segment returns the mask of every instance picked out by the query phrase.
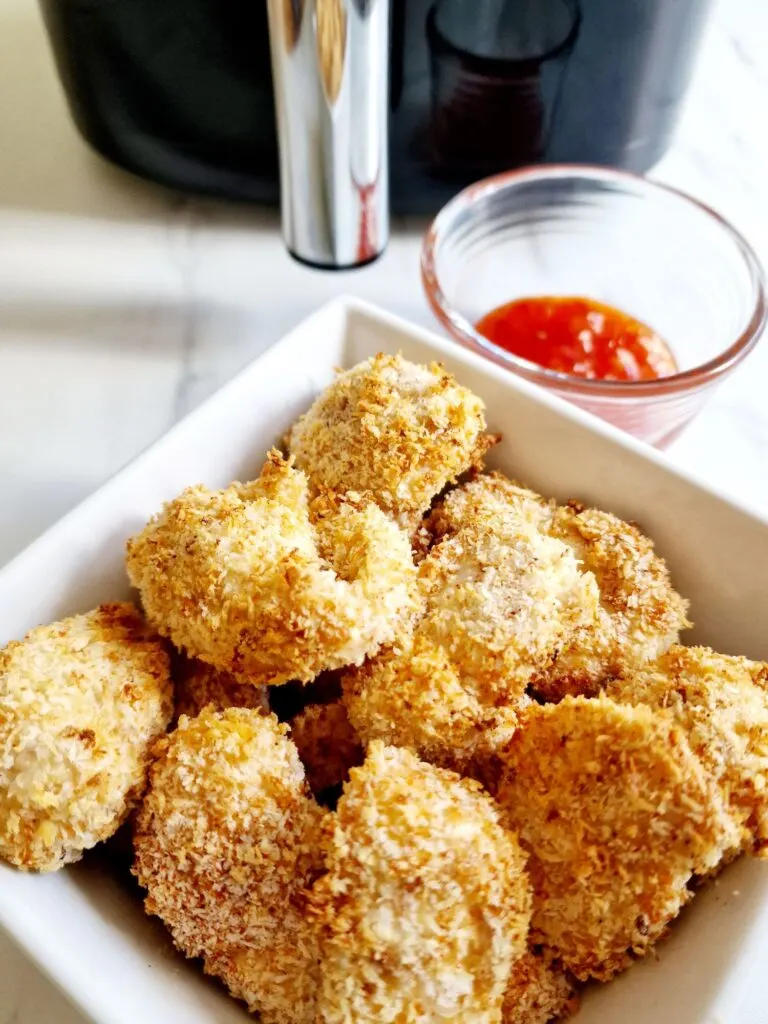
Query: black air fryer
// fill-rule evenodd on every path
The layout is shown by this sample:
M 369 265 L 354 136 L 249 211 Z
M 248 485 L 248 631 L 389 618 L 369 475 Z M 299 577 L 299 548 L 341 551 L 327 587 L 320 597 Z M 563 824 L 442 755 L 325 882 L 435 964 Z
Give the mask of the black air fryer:
M 389 30 L 389 169 L 392 206 L 396 212 L 432 213 L 463 185 L 498 171 L 536 162 L 591 162 L 644 171 L 657 161 L 668 145 L 689 79 L 710 0 L 391 0 Z M 129 170 L 177 188 L 235 199 L 273 203 L 278 201 L 278 159 L 266 0 L 42 0 L 45 17 L 72 112 L 82 134 L 101 153 Z M 283 0 L 286 17 L 298 19 L 304 0 Z M 353 0 L 362 10 L 367 0 Z

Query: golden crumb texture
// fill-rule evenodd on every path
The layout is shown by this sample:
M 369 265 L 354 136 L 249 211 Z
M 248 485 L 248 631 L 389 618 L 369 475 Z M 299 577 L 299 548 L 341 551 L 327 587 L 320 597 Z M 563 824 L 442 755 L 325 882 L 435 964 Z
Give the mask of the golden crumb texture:
M 202 486 L 191 487 L 166 505 L 128 545 L 127 566 L 130 579 L 138 589 L 149 621 L 185 653 L 255 685 L 279 684 L 293 679 L 309 681 L 321 671 L 359 663 L 404 629 L 417 607 L 416 572 L 407 536 L 372 501 L 320 499 L 315 513 L 310 507 L 306 475 L 273 450 L 257 481 L 213 492 Z
M 322 967 L 318 1007 L 323 1024 L 378 1024 L 383 1021 L 424 1024 L 438 1020 L 477 1024 L 497 1023 L 512 963 L 524 951 L 530 911 L 530 895 L 522 853 L 513 835 L 501 826 L 497 809 L 478 784 L 419 761 L 412 753 L 373 742 L 363 766 L 352 770 L 326 840 L 326 874 L 318 880 L 311 894 L 311 908 L 319 926 Z
M 229 707 L 239 707 L 257 709 L 266 713 L 270 711 L 267 687 L 241 680 L 229 673 L 218 670 L 202 661 L 178 655 L 173 666 L 173 674 L 176 720 L 183 714 L 194 718 L 205 706 L 211 706 L 215 710 L 223 710 Z
M 734 821 L 741 832 L 743 850 L 768 856 L 768 665 L 741 657 L 719 654 L 706 647 L 673 646 L 658 661 L 612 681 L 606 687 L 606 694 L 618 702 L 645 705 L 666 710 L 683 729 L 691 747 L 715 782 Z
M 505 993 L 502 1010 L 502 1024 L 549 1024 L 554 1021 L 562 1021 L 572 1016 L 578 1008 L 579 999 L 575 981 L 561 966 L 542 953 L 528 950 L 516 960 L 512 967 Z
M 562 639 L 548 665 L 538 669 L 531 682 L 536 691 L 547 700 L 558 700 L 566 694 L 595 695 L 607 679 L 655 659 L 679 639 L 679 632 L 690 625 L 687 619 L 688 603 L 675 591 L 665 562 L 655 553 L 652 541 L 641 533 L 638 527 L 615 516 L 573 501 L 561 506 L 515 484 L 499 473 L 476 475 L 473 480 L 449 493 L 430 519 L 433 534 L 438 537 L 460 531 L 465 523 L 487 515 L 496 522 L 503 516 L 505 507 L 524 508 L 541 535 L 566 547 L 579 568 L 585 587 L 590 579 L 589 598 L 582 602 L 584 615 Z
M 768 664 L 679 643 L 689 615 L 662 556 L 639 526 L 576 500 L 548 499 L 482 464 L 496 437 L 488 433 L 483 402 L 439 364 L 417 365 L 398 355 L 378 355 L 339 373 L 284 436 L 285 454 L 271 449 L 257 479 L 213 490 L 198 483 L 166 503 L 127 544 L 126 569 L 143 605 L 111 604 L 37 629 L 0 651 L 0 857 L 23 870 L 54 871 L 114 834 L 122 823 L 146 912 L 161 919 L 180 952 L 200 964 L 263 1024 L 551 1024 L 576 1014 L 582 990 L 650 956 L 699 887 L 742 853 L 768 857 Z
M 584 573 L 569 546 L 542 529 L 543 508 L 539 497 L 511 485 L 503 500 L 474 501 L 477 484 L 452 491 L 430 519 L 437 541 L 419 567 L 425 609 L 414 631 L 344 678 L 344 695 L 354 727 L 365 740 L 377 739 L 414 750 L 427 760 L 461 772 L 483 776 L 483 764 L 511 738 L 527 686 L 550 666 L 558 653 L 579 631 L 595 622 L 599 593 L 592 573 Z
M 79 859 L 85 851 L 113 835 L 139 800 L 145 787 L 151 746 L 170 721 L 173 706 L 169 658 L 162 643 L 130 603 L 113 603 L 30 631 L 22 640 L 9 643 L 0 653 L 0 857 L 25 870 L 52 871 Z
M 288 446 L 299 467 L 307 473 L 315 490 L 371 492 L 382 509 L 394 516 L 406 530 L 413 531 L 434 497 L 466 470 L 478 463 L 493 440 L 485 434 L 484 404 L 438 364 L 418 365 L 398 356 L 380 354 L 340 374 L 293 427 L 288 436 Z
M 586 570 L 593 573 L 599 585 L 600 602 L 597 628 L 588 636 L 578 636 L 563 650 L 541 685 L 545 695 L 556 698 L 565 693 L 596 693 L 601 683 L 611 676 L 653 660 L 679 639 L 680 631 L 690 626 L 687 616 L 688 602 L 673 588 L 666 563 L 654 552 L 653 542 L 635 526 L 609 513 L 571 502 L 556 510 L 552 523 L 552 533 L 570 546 Z
M 295 744 L 306 772 L 310 788 L 317 794 L 344 783 L 348 777 L 350 769 L 361 764 L 364 758 L 362 745 L 349 720 L 346 708 L 340 699 L 327 704 L 311 704 L 300 711 L 290 722 L 290 737 Z
M 521 843 L 529 853 L 528 868 L 533 888 L 532 940 L 549 948 L 577 978 L 607 980 L 647 952 L 691 896 L 688 884 L 694 874 L 710 871 L 739 839 L 718 792 L 690 748 L 684 734 L 668 714 L 645 707 L 629 707 L 605 698 L 566 697 L 559 705 L 530 706 L 505 755 L 505 773 L 497 793 L 509 826 L 519 831 Z
M 146 890 L 145 910 L 162 918 L 179 949 L 189 957 L 202 957 L 207 971 L 221 978 L 267 1024 L 313 1024 L 318 965 L 316 943 L 302 911 L 303 893 L 320 867 L 320 832 L 323 813 L 311 797 L 295 746 L 287 739 L 287 726 L 255 709 L 231 708 L 218 712 L 206 706 L 194 720 L 183 715 L 176 730 L 158 743 L 148 792 L 137 819 L 134 841 L 136 878 Z

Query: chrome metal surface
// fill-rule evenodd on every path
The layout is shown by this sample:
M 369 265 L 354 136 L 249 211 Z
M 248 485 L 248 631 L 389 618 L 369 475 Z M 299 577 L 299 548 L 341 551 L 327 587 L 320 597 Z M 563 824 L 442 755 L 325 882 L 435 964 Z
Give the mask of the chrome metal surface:
M 382 252 L 388 239 L 389 203 L 387 136 L 389 0 L 268 0 L 270 41 L 280 153 L 281 208 L 284 240 L 291 254 L 306 262 L 328 268 L 349 267 L 369 262 Z

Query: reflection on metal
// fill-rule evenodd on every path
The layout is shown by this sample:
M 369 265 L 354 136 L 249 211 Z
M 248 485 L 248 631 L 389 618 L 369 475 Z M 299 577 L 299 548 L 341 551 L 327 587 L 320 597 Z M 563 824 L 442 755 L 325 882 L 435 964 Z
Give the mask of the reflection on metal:
M 280 152 L 282 223 L 285 242 L 293 256 L 315 265 L 333 268 L 352 266 L 372 260 L 384 250 L 389 232 L 387 130 L 389 1 L 381 0 L 268 0 L 270 39 Z
M 344 70 L 346 36 L 346 14 L 342 0 L 316 0 L 316 30 L 317 48 L 321 79 L 324 87 L 326 97 L 330 105 L 334 104 L 338 98 Z
M 282 13 L 284 24 L 283 29 L 286 46 L 289 51 L 293 49 L 297 43 L 301 24 L 304 0 L 282 0 Z

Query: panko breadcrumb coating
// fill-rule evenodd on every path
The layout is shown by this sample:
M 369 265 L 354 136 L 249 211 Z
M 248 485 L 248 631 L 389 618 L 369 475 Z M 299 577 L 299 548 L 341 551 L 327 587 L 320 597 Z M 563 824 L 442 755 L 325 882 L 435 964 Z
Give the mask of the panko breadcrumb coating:
M 513 964 L 504 999 L 502 1011 L 502 1024 L 548 1024 L 555 1021 L 562 1021 L 573 1015 L 578 1008 L 579 1002 L 574 981 L 563 969 L 544 955 L 528 950 Z
M 447 652 L 423 636 L 417 627 L 416 635 L 403 641 L 399 647 L 387 650 L 343 679 L 344 702 L 354 729 L 365 743 L 378 739 L 415 751 L 426 761 L 480 778 L 498 750 L 505 746 L 518 726 L 518 702 L 484 705 L 464 684 Z
M 497 793 L 510 827 L 519 830 L 521 845 L 530 852 L 528 867 L 534 893 L 531 941 L 548 947 L 577 978 L 607 980 L 650 949 L 692 894 L 686 886 L 694 873 L 708 872 L 739 839 L 716 788 L 692 752 L 682 731 L 667 713 L 617 704 L 606 698 L 566 697 L 561 703 L 529 708 L 505 755 L 506 771 Z
M 610 682 L 606 688 L 607 695 L 620 702 L 663 708 L 672 713 L 686 734 L 690 745 L 720 789 L 729 811 L 743 832 L 745 849 L 768 855 L 768 664 L 716 653 L 709 648 L 673 646 L 657 663 Z
M 130 603 L 115 603 L 30 631 L 23 640 L 11 642 L 0 654 L 0 857 L 25 870 L 51 871 L 80 859 L 84 851 L 113 835 L 140 798 L 145 786 L 150 747 L 157 736 L 164 732 L 173 711 L 169 658 L 162 643 L 149 629 L 138 612 Z
M 679 631 L 687 627 L 687 602 L 673 589 L 666 563 L 654 553 L 653 543 L 633 524 L 627 523 L 608 513 L 586 507 L 573 500 L 563 507 L 513 483 L 498 472 L 480 475 L 449 494 L 430 518 L 431 531 L 439 537 L 455 531 L 479 515 L 499 515 L 505 505 L 524 506 L 539 530 L 569 546 L 584 574 L 594 576 L 600 594 L 596 622 L 585 622 L 562 647 L 553 662 L 532 681 L 535 688 L 546 700 L 558 700 L 567 693 L 594 695 L 608 678 L 654 659 L 679 639 Z
M 175 699 L 175 715 L 177 719 L 183 714 L 194 717 L 206 706 L 210 705 L 216 710 L 222 710 L 228 707 L 240 707 L 257 709 L 269 714 L 270 710 L 267 687 L 240 681 L 229 673 L 218 670 L 197 659 L 190 659 L 181 655 L 176 660 L 173 672 Z
M 380 354 L 340 374 L 293 427 L 287 439 L 289 450 L 296 458 L 296 465 L 307 473 L 313 488 L 319 490 L 371 492 L 382 509 L 396 517 L 403 527 L 413 531 L 434 497 L 472 465 L 477 464 L 495 439 L 485 436 L 484 403 L 438 364 L 418 365 L 397 356 Z
M 310 788 L 317 794 L 339 785 L 346 780 L 351 768 L 362 764 L 364 756 L 362 745 L 350 722 L 344 704 L 338 700 L 329 704 L 314 704 L 308 706 L 290 721 L 290 737 L 295 744 L 306 772 Z
M 310 899 L 320 930 L 322 972 L 317 1017 L 326 1024 L 431 1024 L 437 1020 L 476 1024 L 497 1023 L 512 961 L 524 951 L 530 911 L 530 893 L 521 852 L 514 836 L 501 827 L 497 807 L 478 784 L 418 761 L 413 754 L 373 742 L 363 767 L 353 769 L 333 820 L 326 853 L 327 873 L 314 886 Z
M 546 677 L 536 685 L 543 695 L 557 698 L 565 693 L 596 693 L 600 685 L 609 677 L 655 659 L 679 639 L 680 631 L 690 626 L 687 616 L 688 602 L 674 590 L 666 564 L 654 551 L 653 542 L 634 525 L 601 510 L 586 508 L 578 502 L 573 501 L 555 511 L 552 528 L 554 535 L 570 545 L 584 567 L 595 575 L 600 589 L 600 621 L 597 630 L 585 635 L 579 634 L 562 651 Z
M 426 526 L 433 538 L 440 539 L 454 534 L 467 526 L 479 521 L 493 521 L 494 517 L 503 515 L 510 508 L 544 531 L 551 517 L 551 506 L 540 495 L 512 481 L 498 471 L 473 473 L 468 480 L 448 492 L 433 509 L 426 521 Z
M 315 932 L 308 924 L 302 908 L 289 907 L 282 918 L 281 926 L 267 945 L 261 945 L 256 948 L 236 947 L 213 954 L 203 963 L 206 973 L 216 976 L 224 983 L 235 998 L 243 1000 L 261 1024 L 317 1024 L 316 1005 L 320 974 Z
M 181 650 L 247 682 L 277 684 L 294 679 L 308 682 L 322 670 L 358 663 L 396 635 L 416 609 L 415 570 L 407 537 L 373 502 L 324 502 L 316 525 L 311 520 L 306 477 L 273 450 L 258 481 L 213 492 L 201 486 L 189 488 L 171 502 L 128 545 L 127 569 L 132 582 L 139 590 L 149 620 Z
M 217 712 L 207 707 L 195 718 L 182 717 L 176 730 L 157 744 L 157 760 L 151 770 L 149 790 L 136 821 L 134 874 L 147 890 L 145 910 L 162 918 L 179 949 L 189 957 L 203 957 L 208 971 L 221 977 L 268 1024 L 312 1024 L 314 1017 L 313 986 L 296 979 L 317 977 L 317 954 L 305 916 L 298 912 L 304 892 L 321 866 L 319 835 L 324 812 L 311 799 L 295 746 L 286 738 L 287 726 L 253 709 L 232 708 Z
M 552 662 L 557 652 L 584 623 L 595 622 L 598 596 L 593 576 L 582 573 L 569 547 L 538 529 L 539 502 L 520 499 L 482 508 L 463 517 L 459 528 L 439 541 L 420 565 L 420 580 L 426 596 L 426 611 L 411 636 L 404 637 L 343 680 L 344 698 L 354 727 L 366 743 L 375 738 L 415 750 L 427 761 L 475 775 L 474 767 L 510 738 L 516 723 L 516 710 L 530 680 Z

